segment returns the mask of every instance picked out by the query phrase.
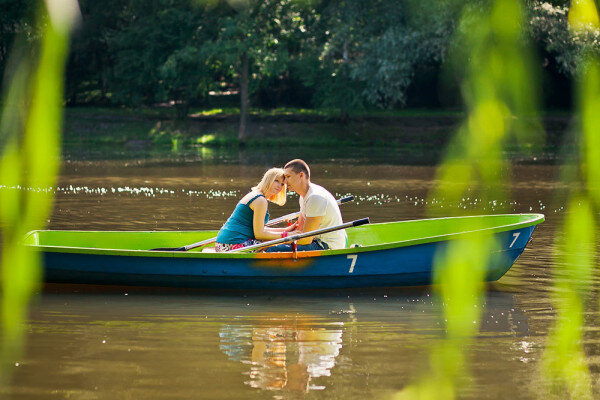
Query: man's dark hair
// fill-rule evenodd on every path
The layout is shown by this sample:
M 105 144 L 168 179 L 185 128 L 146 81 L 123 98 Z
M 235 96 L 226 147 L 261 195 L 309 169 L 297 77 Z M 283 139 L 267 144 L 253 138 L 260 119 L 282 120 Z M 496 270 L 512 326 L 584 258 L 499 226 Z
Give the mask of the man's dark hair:
M 310 180 L 310 170 L 307 164 L 303 160 L 299 159 L 295 159 L 293 160 L 288 162 L 284 167 L 284 169 L 290 168 L 291 169 L 297 174 L 301 172 L 304 172 L 309 180 Z

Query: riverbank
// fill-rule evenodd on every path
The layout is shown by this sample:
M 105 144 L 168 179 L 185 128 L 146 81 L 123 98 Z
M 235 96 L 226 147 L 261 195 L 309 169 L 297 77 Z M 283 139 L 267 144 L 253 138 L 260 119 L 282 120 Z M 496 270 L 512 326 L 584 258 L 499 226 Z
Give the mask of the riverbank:
M 314 146 L 336 147 L 413 148 L 422 150 L 443 148 L 453 136 L 465 117 L 463 112 L 455 110 L 434 110 L 418 109 L 368 112 L 342 121 L 335 114 L 320 110 L 292 109 L 276 109 L 272 110 L 251 110 L 248 134 L 244 146 L 251 147 Z M 237 109 L 193 110 L 186 121 L 178 121 L 173 118 L 173 110 L 167 107 L 137 109 L 107 108 L 66 108 L 65 113 L 64 144 L 73 146 L 110 145 L 129 147 L 179 146 L 222 147 L 236 147 L 242 145 L 237 136 L 239 117 Z M 552 112 L 542 118 L 544 129 L 545 144 L 537 151 L 546 152 L 557 152 L 573 119 L 567 112 Z

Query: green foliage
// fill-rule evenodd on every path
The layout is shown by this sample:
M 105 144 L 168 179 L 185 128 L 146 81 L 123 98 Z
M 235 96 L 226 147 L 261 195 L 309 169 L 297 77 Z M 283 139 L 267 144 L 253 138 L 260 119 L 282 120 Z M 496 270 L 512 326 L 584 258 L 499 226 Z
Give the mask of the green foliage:
M 595 233 L 597 229 L 594 220 L 594 215 L 588 198 L 576 195 L 569 202 L 567 215 L 561 235 L 557 236 L 556 246 L 558 250 L 554 268 L 555 287 L 554 302 L 557 313 L 556 321 L 549 334 L 543 360 L 544 372 L 552 391 L 564 398 L 581 399 L 592 399 L 590 374 L 582 347 L 584 322 L 583 318 L 584 308 L 589 291 L 594 264 Z
M 14 44 L 14 41 L 18 38 L 23 41 L 32 41 L 39 37 L 39 32 L 35 25 L 34 20 L 37 2 L 34 0 L 0 0 L 0 38 L 0 77 L 4 76 L 4 72 L 9 58 L 10 51 Z
M 457 203 L 467 190 L 482 191 L 481 196 L 496 199 L 505 197 L 497 185 L 504 179 L 500 171 L 504 170 L 503 148 L 512 137 L 523 149 L 539 142 L 540 125 L 536 117 L 538 88 L 533 72 L 533 65 L 521 32 L 523 14 L 518 4 L 513 1 L 496 1 L 492 11 L 467 8 L 457 32 L 450 64 L 453 72 L 462 82 L 462 94 L 469 114 L 449 150 L 447 159 L 438 174 L 443 186 L 439 189 L 445 195 L 437 194 L 438 198 L 444 197 L 452 203 Z M 514 16 L 510 20 L 505 15 Z
M 334 63 L 324 64 L 321 69 L 313 70 L 313 76 L 306 75 L 305 82 L 312 82 L 316 88 L 313 102 L 317 107 L 328 110 L 335 110 L 339 112 L 343 118 L 356 114 L 365 110 L 365 103 L 362 95 L 364 84 L 357 82 L 351 78 L 350 66 L 346 64 L 337 65 Z
M 216 57 L 220 59 L 222 63 L 228 67 L 233 77 L 239 77 L 240 59 L 243 53 L 248 55 L 250 63 L 251 81 L 251 94 L 267 83 L 270 79 L 280 77 L 288 71 L 293 58 L 298 57 L 303 45 L 303 41 L 309 38 L 306 25 L 306 20 L 313 11 L 304 7 L 300 2 L 292 0 L 271 0 L 263 1 L 253 0 L 244 2 L 236 2 L 235 12 L 221 19 L 220 24 L 220 30 L 216 39 L 216 45 L 212 48 Z
M 77 26 L 73 33 L 66 73 L 67 78 L 65 81 L 66 99 L 69 105 L 94 102 L 98 104 L 107 104 L 111 97 L 109 89 L 114 58 L 108 44 L 111 34 L 120 28 L 121 21 L 120 16 L 123 9 L 122 0 L 107 0 L 100 2 L 93 0 L 79 0 L 82 17 L 82 23 Z
M 216 80 L 210 74 L 211 68 L 207 65 L 210 61 L 203 50 L 204 42 L 215 34 L 213 21 L 216 16 L 212 10 L 196 7 L 188 0 L 158 0 L 153 2 L 141 1 L 134 1 L 120 10 L 118 28 L 107 32 L 107 49 L 113 56 L 108 84 L 114 102 L 131 106 L 138 106 L 164 100 L 175 100 L 187 104 L 191 99 L 209 95 L 207 82 Z
M 580 127 L 582 138 L 580 152 L 579 156 L 581 161 L 581 175 L 585 184 L 586 195 L 597 210 L 600 208 L 600 136 L 598 134 L 600 127 L 600 116 L 598 112 L 600 109 L 600 56 L 593 53 L 588 53 L 583 60 L 584 65 L 581 69 L 581 74 L 578 103 L 578 108 L 581 114 Z
M 192 46 L 187 46 L 172 53 L 165 62 L 159 69 L 160 83 L 159 89 L 160 96 L 164 101 L 174 101 L 178 114 L 178 119 L 182 119 L 187 116 L 192 99 L 196 100 L 208 97 L 209 89 L 215 86 L 208 57 L 203 54 L 202 50 Z
M 376 9 L 369 13 L 378 23 L 370 23 L 365 25 L 362 43 L 358 50 L 361 56 L 352 72 L 352 77 L 366 83 L 363 93 L 364 98 L 371 104 L 386 108 L 406 104 L 406 91 L 413 81 L 417 68 L 422 69 L 428 66 L 440 65 L 444 60 L 457 17 L 456 6 L 451 2 L 425 1 L 420 2 L 392 1 L 383 3 L 374 3 Z
M 24 247 L 22 240 L 27 231 L 43 227 L 52 208 L 52 197 L 59 165 L 61 117 L 64 65 L 67 53 L 69 31 L 78 15 L 77 3 L 71 2 L 62 2 L 60 10 L 55 3 L 47 3 L 49 8 L 38 21 L 42 34 L 40 42 L 33 48 L 18 52 L 9 74 L 10 85 L 7 90 L 0 125 L 2 141 L 0 164 L 0 215 L 2 230 L 2 251 L 1 266 L 2 288 L 2 363 L 9 361 L 21 348 L 22 332 L 28 301 L 40 278 L 39 255 Z
M 529 4 L 531 17 L 529 21 L 530 33 L 535 41 L 539 43 L 543 50 L 556 61 L 559 71 L 568 76 L 574 76 L 580 63 L 580 59 L 583 54 L 590 52 L 600 57 L 600 30 L 596 28 L 577 31 L 569 30 L 569 7 L 565 5 L 553 5 L 547 2 L 534 1 Z
M 556 291 L 554 295 L 555 306 L 558 311 L 557 320 L 550 333 L 544 359 L 544 372 L 551 383 L 553 390 L 565 397 L 577 399 L 593 399 L 591 376 L 582 346 L 584 325 L 583 314 L 591 290 L 590 283 L 595 269 L 598 225 L 597 216 L 600 209 L 600 176 L 599 141 L 600 119 L 597 114 L 600 103 L 600 55 L 594 46 L 585 46 L 575 58 L 574 72 L 578 74 L 577 103 L 580 120 L 575 132 L 578 139 L 579 148 L 573 158 L 576 162 L 576 169 L 568 168 L 563 174 L 563 179 L 570 183 L 571 192 L 566 217 L 563 223 L 561 235 L 557 237 L 557 250 L 555 266 Z M 575 37 L 588 37 L 597 35 L 600 29 L 600 19 L 594 0 L 582 0 L 574 3 L 567 20 L 570 33 Z
M 444 198 L 446 202 L 458 204 L 462 198 L 475 193 L 483 199 L 482 203 L 506 200 L 506 194 L 500 189 L 506 182 L 502 174 L 505 164 L 503 149 L 511 135 L 522 141 L 534 139 L 519 122 L 518 117 L 535 118 L 537 86 L 531 77 L 533 71 L 526 42 L 523 42 L 522 25 L 523 12 L 519 0 L 496 0 L 487 6 L 468 4 L 458 25 L 452 48 L 452 71 L 459 77 L 467 110 L 467 116 L 438 171 L 438 185 L 429 198 Z M 444 254 L 436 254 L 435 283 L 438 294 L 443 300 L 446 325 L 446 340 L 431 352 L 431 371 L 429 376 L 406 388 L 398 397 L 429 399 L 453 399 L 469 374 L 464 350 L 478 330 L 481 310 L 483 269 L 498 246 L 490 235 L 468 235 L 450 244 Z M 438 388 L 437 382 L 443 382 Z
M 134 107 L 162 102 L 176 105 L 179 117 L 184 116 L 189 106 L 206 104 L 209 91 L 236 90 L 241 87 L 241 55 L 249 57 L 247 85 L 250 98 L 254 105 L 270 107 L 311 105 L 337 111 L 343 115 L 354 115 L 369 107 L 388 109 L 411 104 L 410 93 L 435 105 L 439 100 L 438 75 L 448 61 L 447 56 L 461 11 L 467 4 L 479 9 L 485 8 L 487 0 L 476 0 L 463 3 L 451 1 L 379 0 L 309 1 L 287 0 L 209 0 L 135 0 L 129 2 L 80 0 L 85 21 L 75 35 L 67 71 L 67 101 L 71 104 L 89 101 Z M 567 6 L 563 2 L 545 3 L 528 1 L 529 15 L 521 24 L 528 27 L 527 34 L 534 39 L 552 65 L 572 77 L 579 57 L 588 48 L 598 52 L 598 31 L 571 32 L 567 28 Z M 33 0 L 10 2 L 0 19 L 0 67 L 6 62 L 4 55 L 16 31 L 25 32 L 30 39 L 37 35 L 25 15 Z

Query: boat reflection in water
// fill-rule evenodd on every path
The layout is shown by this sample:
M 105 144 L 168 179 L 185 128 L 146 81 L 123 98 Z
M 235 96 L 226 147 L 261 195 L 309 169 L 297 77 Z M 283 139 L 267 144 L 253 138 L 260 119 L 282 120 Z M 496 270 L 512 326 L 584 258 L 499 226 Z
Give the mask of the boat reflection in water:
M 249 365 L 248 380 L 244 383 L 254 388 L 270 390 L 284 390 L 302 392 L 313 390 L 322 390 L 326 387 L 318 385 L 318 378 L 330 375 L 342 346 L 342 322 L 333 326 L 325 326 L 306 316 L 296 317 L 284 317 L 267 317 L 257 326 L 224 324 L 220 332 L 220 349 L 232 360 Z
M 331 298 L 308 299 L 296 298 L 290 301 L 294 306 L 273 302 L 260 304 L 253 300 L 254 315 L 242 315 L 232 316 L 218 327 L 220 349 L 231 361 L 243 364 L 244 383 L 248 387 L 276 392 L 284 398 L 284 393 L 302 393 L 325 390 L 333 397 L 344 397 L 348 391 L 363 390 L 368 398 L 379 396 L 378 386 L 403 388 L 418 378 L 420 370 L 430 368 L 430 352 L 447 336 L 441 300 L 424 288 L 412 290 L 387 290 L 383 297 L 379 291 L 373 294 L 354 295 L 352 304 Z M 492 286 L 480 304 L 482 310 L 477 338 L 464 349 L 474 374 L 481 381 L 496 388 L 497 392 L 508 394 L 498 398 L 509 398 L 512 389 L 496 379 L 498 371 L 489 369 L 489 362 L 496 359 L 528 366 L 521 369 L 520 373 L 533 373 L 533 369 L 541 356 L 539 350 L 542 346 L 537 339 L 545 328 L 537 319 L 522 312 L 514 294 L 495 290 Z M 232 363 L 226 370 L 240 370 Z M 311 308 L 311 313 L 304 313 L 302 307 Z M 507 373 L 508 379 L 521 379 Z

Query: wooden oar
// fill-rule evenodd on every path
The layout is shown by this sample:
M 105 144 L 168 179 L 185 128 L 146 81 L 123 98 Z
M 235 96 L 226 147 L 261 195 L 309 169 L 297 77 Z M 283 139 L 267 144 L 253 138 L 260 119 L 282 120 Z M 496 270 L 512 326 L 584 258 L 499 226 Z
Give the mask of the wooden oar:
M 205 239 L 205 240 L 184 246 L 180 247 L 172 248 L 165 247 L 161 248 L 154 248 L 149 251 L 187 251 L 199 247 L 213 243 L 216 241 L 216 237 Z M 299 212 L 294 212 L 274 219 L 267 222 L 266 226 L 272 226 L 284 221 L 293 219 L 298 218 Z M 355 196 L 350 195 L 345 197 L 344 197 L 337 200 L 338 205 L 353 201 Z
M 334 226 L 293 235 L 282 238 L 269 241 L 233 250 L 228 251 L 225 253 L 246 252 L 285 243 L 293 242 L 308 237 L 318 235 L 334 231 L 348 228 L 370 223 L 369 217 L 349 222 Z

